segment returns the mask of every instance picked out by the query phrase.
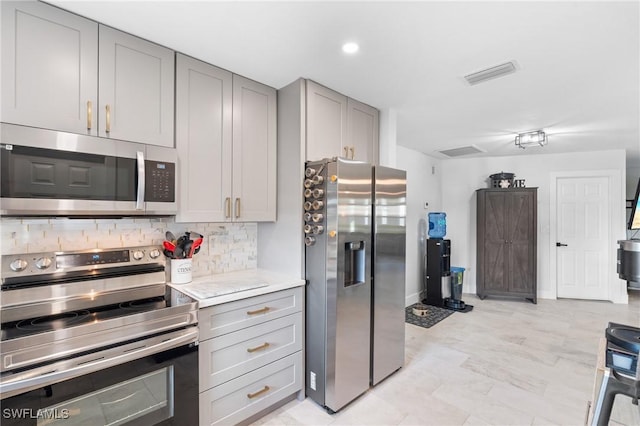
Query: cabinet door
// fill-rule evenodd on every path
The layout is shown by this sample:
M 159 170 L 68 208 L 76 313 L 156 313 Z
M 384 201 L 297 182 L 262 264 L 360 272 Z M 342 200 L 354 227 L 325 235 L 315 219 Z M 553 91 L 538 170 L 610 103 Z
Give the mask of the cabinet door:
M 12 123 L 76 133 L 95 135 L 97 126 L 96 120 L 98 49 L 98 25 L 94 22 L 39 2 L 6 2 L 2 1 L 2 121 Z
M 349 155 L 342 150 L 350 145 L 346 142 L 347 133 L 347 97 L 340 94 L 311 81 L 307 81 L 306 97 L 307 113 L 306 161 L 314 161 L 337 156 L 345 157 Z
M 535 288 L 534 278 L 535 274 L 535 247 L 532 243 L 535 237 L 535 228 L 533 192 L 510 192 L 507 196 L 508 219 L 505 223 L 506 236 L 508 251 L 508 263 L 507 268 L 508 274 L 509 292 L 531 294 Z
M 233 221 L 276 221 L 276 151 L 277 147 L 276 110 L 276 90 L 272 88 L 234 74 L 233 82 Z
M 102 25 L 99 28 L 99 125 L 99 136 L 170 147 L 174 147 L 174 69 L 175 55 L 173 51 L 147 41 Z
M 378 110 L 370 106 L 349 98 L 347 104 L 348 142 L 349 158 L 360 161 L 367 162 L 374 164 L 378 164 L 379 114 Z
M 231 220 L 232 126 L 232 73 L 178 53 L 176 72 L 176 147 L 178 152 L 179 182 L 177 222 L 221 222 Z
M 505 224 L 508 219 L 507 214 L 507 201 L 505 193 L 495 192 L 487 192 L 481 195 L 485 197 L 485 205 L 483 221 L 484 223 L 483 229 L 484 235 L 482 247 L 482 266 L 485 290 L 498 291 L 504 292 L 508 291 L 509 286 L 507 270 L 508 254 L 507 240 Z

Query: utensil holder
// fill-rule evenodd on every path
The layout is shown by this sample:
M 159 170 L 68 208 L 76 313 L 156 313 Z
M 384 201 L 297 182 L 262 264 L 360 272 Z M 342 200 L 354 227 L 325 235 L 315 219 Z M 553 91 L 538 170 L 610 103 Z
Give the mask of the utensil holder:
M 171 282 L 174 284 L 181 284 L 190 283 L 192 280 L 192 261 L 191 257 L 186 259 L 170 259 L 171 267 Z

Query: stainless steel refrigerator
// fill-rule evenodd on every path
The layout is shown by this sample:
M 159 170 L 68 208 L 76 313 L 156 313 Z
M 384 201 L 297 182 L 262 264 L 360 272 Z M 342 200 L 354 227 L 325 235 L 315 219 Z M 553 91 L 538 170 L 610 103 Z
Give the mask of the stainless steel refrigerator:
M 403 365 L 404 355 L 405 247 L 406 175 L 402 171 L 339 158 L 308 163 L 305 170 L 304 197 L 305 264 L 307 285 L 306 300 L 306 394 L 330 411 L 337 411 Z

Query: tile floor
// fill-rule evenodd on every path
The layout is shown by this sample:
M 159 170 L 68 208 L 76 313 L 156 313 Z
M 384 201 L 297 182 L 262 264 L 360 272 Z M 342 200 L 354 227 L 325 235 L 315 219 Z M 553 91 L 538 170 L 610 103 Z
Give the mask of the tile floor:
M 483 302 L 473 295 L 465 295 L 464 300 L 475 307 L 471 313 L 455 313 L 430 329 L 407 324 L 405 366 L 393 375 L 332 416 L 308 398 L 303 401 L 294 400 L 257 421 L 255 425 L 547 425 L 583 425 L 593 386 L 598 344 L 609 321 L 640 326 L 640 291 L 631 292 L 629 305 L 618 305 L 607 302 L 572 300 L 539 300 L 537 306 L 524 300 L 487 298 Z M 640 425 L 640 411 L 628 397 L 618 395 L 611 421 L 613 425 Z

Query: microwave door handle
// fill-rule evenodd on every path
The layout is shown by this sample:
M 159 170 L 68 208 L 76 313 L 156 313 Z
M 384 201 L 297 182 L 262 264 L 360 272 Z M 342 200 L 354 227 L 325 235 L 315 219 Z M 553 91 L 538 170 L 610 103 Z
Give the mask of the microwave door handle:
M 138 182 L 136 200 L 136 210 L 144 210 L 145 188 L 145 165 L 144 152 L 138 150 L 136 154 L 137 162 L 137 170 Z

